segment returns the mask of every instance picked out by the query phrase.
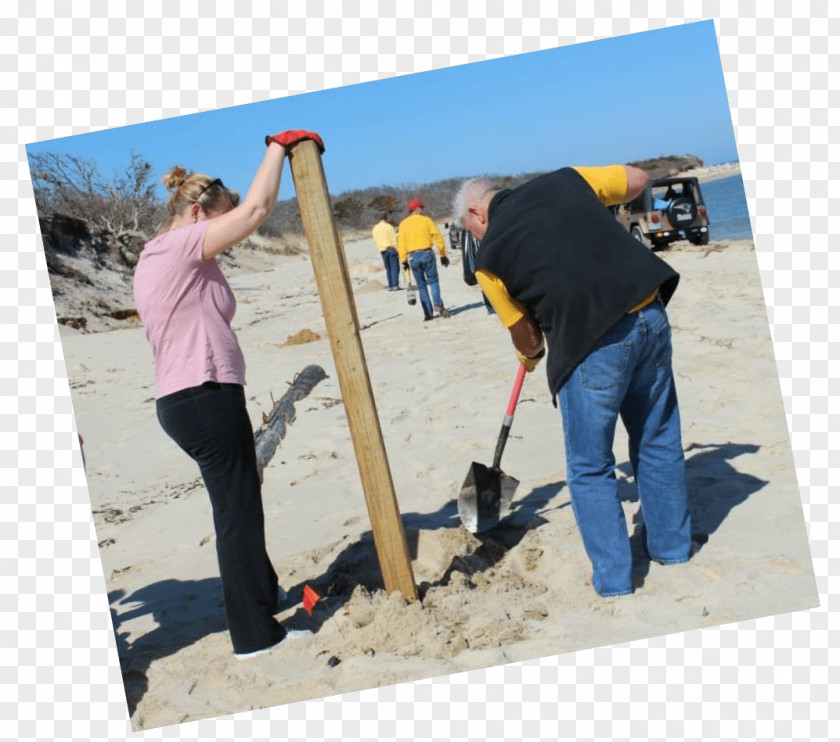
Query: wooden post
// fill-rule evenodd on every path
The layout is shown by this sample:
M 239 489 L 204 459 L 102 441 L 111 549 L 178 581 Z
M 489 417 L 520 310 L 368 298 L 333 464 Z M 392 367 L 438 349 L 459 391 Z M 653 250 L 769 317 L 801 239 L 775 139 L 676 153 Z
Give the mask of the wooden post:
M 307 238 L 319 293 L 367 505 L 376 549 L 387 593 L 398 590 L 410 601 L 418 597 L 406 539 L 398 507 L 360 336 L 359 324 L 343 246 L 335 226 L 319 148 L 313 140 L 303 140 L 290 150 L 289 158 L 298 204 Z

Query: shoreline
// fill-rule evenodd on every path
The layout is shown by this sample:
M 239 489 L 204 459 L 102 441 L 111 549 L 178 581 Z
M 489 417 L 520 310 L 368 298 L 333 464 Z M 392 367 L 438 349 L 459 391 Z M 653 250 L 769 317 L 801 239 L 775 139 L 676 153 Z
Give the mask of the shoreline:
M 699 168 L 694 168 L 689 170 L 683 171 L 680 175 L 697 177 L 701 184 L 737 175 L 741 176 L 741 167 L 738 161 L 733 163 L 727 163 Z

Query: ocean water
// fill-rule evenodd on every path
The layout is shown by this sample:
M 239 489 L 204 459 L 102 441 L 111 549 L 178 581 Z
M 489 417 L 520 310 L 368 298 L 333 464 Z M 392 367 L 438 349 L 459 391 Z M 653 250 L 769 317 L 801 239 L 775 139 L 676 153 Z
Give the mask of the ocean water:
M 747 203 L 742 179 L 740 174 L 706 183 L 701 183 L 701 190 L 707 209 L 710 225 L 710 239 L 719 240 L 753 239 Z

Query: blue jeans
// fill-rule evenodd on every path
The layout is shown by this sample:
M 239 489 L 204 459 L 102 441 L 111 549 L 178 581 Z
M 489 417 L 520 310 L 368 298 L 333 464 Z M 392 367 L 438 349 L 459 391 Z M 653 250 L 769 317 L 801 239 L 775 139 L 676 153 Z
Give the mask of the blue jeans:
M 629 458 L 634 471 L 645 528 L 647 550 L 652 560 L 665 564 L 686 562 L 691 554 L 690 518 L 677 398 L 671 364 L 671 331 L 664 307 L 659 299 L 633 315 L 625 316 L 604 335 L 559 391 L 558 398 L 564 425 L 567 471 L 572 507 L 585 548 L 593 568 L 593 588 L 603 597 L 632 593 L 633 589 L 632 557 L 626 521 L 618 495 L 613 446 L 615 429 L 619 415 L 629 435 Z
M 415 251 L 408 254 L 408 261 L 413 275 L 416 281 L 422 309 L 426 318 L 432 318 L 434 306 L 442 306 L 443 304 L 440 292 L 439 279 L 434 252 L 432 249 Z M 431 301 L 429 294 L 431 290 Z
M 398 253 L 395 247 L 387 247 L 381 254 L 386 271 L 389 288 L 394 289 L 399 287 L 399 273 L 400 269 Z

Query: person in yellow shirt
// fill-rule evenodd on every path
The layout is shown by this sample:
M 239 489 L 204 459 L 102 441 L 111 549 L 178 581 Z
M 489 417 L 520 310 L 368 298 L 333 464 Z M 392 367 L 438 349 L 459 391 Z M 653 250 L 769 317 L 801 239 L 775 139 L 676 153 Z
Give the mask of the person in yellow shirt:
M 435 310 L 443 317 L 448 318 L 451 313 L 445 308 L 441 295 L 439 277 L 437 270 L 433 245 L 438 247 L 441 265 L 448 267 L 449 261 L 446 255 L 442 235 L 432 219 L 422 213 L 426 205 L 418 199 L 413 199 L 407 203 L 409 216 L 402 220 L 398 228 L 398 250 L 400 262 L 405 270 L 411 270 L 416 282 L 425 321 L 433 320 Z
M 397 241 L 397 236 L 393 226 L 389 221 L 387 213 L 383 213 L 379 221 L 372 229 L 372 236 L 375 244 L 380 252 L 385 268 L 389 291 L 399 291 L 399 261 L 396 247 Z
M 634 200 L 648 184 L 646 172 L 631 166 L 564 168 L 532 179 L 510 190 L 480 178 L 465 182 L 456 196 L 453 215 L 482 244 L 475 261 L 477 280 L 509 332 L 519 358 L 531 372 L 544 356 L 551 400 L 561 408 L 571 504 L 593 572 L 592 584 L 599 596 L 608 597 L 632 593 L 635 587 L 631 543 L 617 488 L 613 439 L 619 417 L 628 431 L 630 452 L 644 520 L 641 536 L 649 558 L 665 565 L 686 562 L 697 548 L 692 542 L 679 411 L 672 368 L 671 331 L 665 309 L 677 286 L 680 276 L 664 261 L 627 234 L 606 206 Z

